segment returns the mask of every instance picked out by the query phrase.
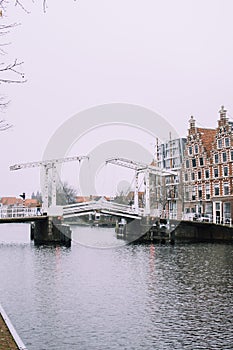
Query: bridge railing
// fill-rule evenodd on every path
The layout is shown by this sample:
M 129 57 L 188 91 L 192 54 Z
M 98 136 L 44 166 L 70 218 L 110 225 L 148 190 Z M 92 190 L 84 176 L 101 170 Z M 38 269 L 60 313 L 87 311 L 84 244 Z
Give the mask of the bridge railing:
M 138 208 L 138 210 L 133 206 L 126 205 L 113 202 L 107 202 L 102 206 L 102 208 L 100 204 L 101 209 L 112 211 L 120 212 L 124 213 L 133 214 L 144 215 L 144 209 L 142 208 Z
M 63 207 L 63 214 L 64 216 L 69 215 L 81 213 L 83 212 L 84 213 L 90 211 L 100 211 L 102 210 L 110 212 L 118 212 L 139 215 L 143 215 L 144 211 L 144 209 L 139 207 L 138 212 L 134 206 L 125 205 L 112 202 L 102 201 L 89 201 L 91 202 L 86 202 L 75 204 L 67 205 Z
M 89 201 L 91 202 L 86 202 L 74 204 L 64 206 L 63 209 L 63 215 L 67 215 L 69 214 L 82 212 L 98 210 L 99 206 L 96 201 Z
M 16 207 L 8 208 L 10 207 L 6 208 L 0 208 L 0 218 L 10 218 L 25 217 L 36 216 L 37 214 L 37 208 L 18 207 Z

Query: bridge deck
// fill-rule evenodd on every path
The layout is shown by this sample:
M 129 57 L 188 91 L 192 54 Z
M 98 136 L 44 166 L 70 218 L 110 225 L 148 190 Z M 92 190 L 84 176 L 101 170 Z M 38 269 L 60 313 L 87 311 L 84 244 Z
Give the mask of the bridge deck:
M 140 208 L 136 211 L 135 209 L 128 205 L 119 204 L 114 202 L 109 202 L 99 200 L 101 201 L 93 201 L 76 204 L 67 205 L 63 207 L 63 218 L 67 218 L 86 215 L 92 213 L 98 212 L 106 215 L 110 215 L 119 217 L 135 219 L 141 219 L 144 213 L 144 209 Z

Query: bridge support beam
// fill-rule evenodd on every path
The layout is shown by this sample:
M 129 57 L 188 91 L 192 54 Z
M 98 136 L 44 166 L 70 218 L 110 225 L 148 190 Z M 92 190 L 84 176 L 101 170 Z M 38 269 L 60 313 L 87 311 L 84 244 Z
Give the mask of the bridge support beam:
M 134 197 L 134 201 L 135 213 L 138 214 L 139 204 L 139 200 L 138 195 L 139 187 L 138 178 L 139 174 L 137 170 L 135 173 L 135 184 Z
M 58 218 L 54 217 L 48 217 L 44 220 L 42 220 L 34 222 L 34 228 L 31 228 L 31 238 L 33 232 L 34 240 L 34 244 L 37 245 L 60 245 L 70 247 L 71 245 L 71 230 L 69 226 L 70 225 L 65 225 L 61 223 L 61 222 Z
M 149 216 L 150 214 L 150 174 L 149 170 L 146 170 L 145 175 L 145 215 Z

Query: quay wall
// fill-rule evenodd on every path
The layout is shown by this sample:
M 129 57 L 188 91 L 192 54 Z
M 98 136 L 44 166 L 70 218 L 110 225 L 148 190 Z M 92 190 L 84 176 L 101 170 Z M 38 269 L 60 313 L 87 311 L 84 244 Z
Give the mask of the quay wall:
M 131 222 L 128 221 L 127 225 L 121 233 L 122 237 L 130 242 L 156 242 L 160 242 L 162 237 L 163 241 L 165 239 L 173 243 L 176 241 L 190 242 L 226 242 L 233 243 L 233 227 L 228 226 L 224 225 L 219 225 L 211 223 L 191 221 L 182 221 L 170 220 L 170 225 L 174 227 L 174 229 L 163 236 L 161 236 L 160 229 L 156 234 L 156 230 L 152 235 L 151 231 L 152 225 L 149 221 L 144 218 L 141 220 L 135 220 Z
M 175 239 L 179 240 L 183 240 L 201 242 L 214 242 L 218 241 L 225 242 L 233 242 L 233 227 L 226 226 L 222 225 L 218 225 L 211 223 L 206 223 L 187 221 L 181 221 L 177 226 L 175 230 Z

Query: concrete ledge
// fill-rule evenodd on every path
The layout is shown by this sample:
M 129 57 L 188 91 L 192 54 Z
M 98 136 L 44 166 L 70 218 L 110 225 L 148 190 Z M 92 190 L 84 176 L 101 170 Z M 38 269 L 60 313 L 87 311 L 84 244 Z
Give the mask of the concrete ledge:
M 11 347 L 13 346 L 9 344 L 9 348 L 4 348 L 4 350 L 18 349 L 19 350 L 27 350 L 27 348 L 26 347 L 17 333 L 14 327 L 11 322 L 6 313 L 0 303 L 0 314 L 10 334 L 12 338 L 12 343 L 16 342 L 15 343 L 15 348 Z M 0 342 L 0 350 L 1 348 L 1 340 Z

